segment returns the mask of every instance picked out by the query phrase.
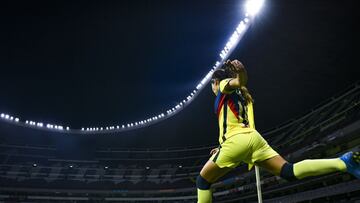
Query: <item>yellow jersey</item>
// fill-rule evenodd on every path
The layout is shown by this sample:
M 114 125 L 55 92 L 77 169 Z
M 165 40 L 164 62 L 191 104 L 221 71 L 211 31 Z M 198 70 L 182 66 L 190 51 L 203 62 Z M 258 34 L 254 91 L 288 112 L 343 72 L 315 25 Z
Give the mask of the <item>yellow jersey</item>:
M 215 104 L 215 112 L 218 118 L 219 130 L 219 143 L 222 144 L 227 139 L 231 137 L 236 134 L 242 133 L 253 132 L 255 127 L 254 125 L 253 106 L 251 102 L 246 103 L 245 98 L 241 94 L 240 89 L 228 90 L 225 88 L 229 82 L 233 78 L 228 78 L 220 81 L 220 89 L 216 97 Z

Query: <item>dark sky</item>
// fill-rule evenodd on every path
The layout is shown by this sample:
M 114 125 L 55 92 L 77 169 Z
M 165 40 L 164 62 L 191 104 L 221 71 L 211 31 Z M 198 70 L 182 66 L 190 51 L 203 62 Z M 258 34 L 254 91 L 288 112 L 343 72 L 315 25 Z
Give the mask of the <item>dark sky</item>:
M 0 112 L 6 112 L 24 119 L 48 122 L 78 128 L 85 126 L 108 126 L 136 121 L 164 112 L 189 94 L 210 69 L 217 59 L 219 53 L 243 16 L 243 0 L 201 0 L 93 1 L 2 1 L 0 8 Z M 255 99 L 255 112 L 257 129 L 262 132 L 304 113 L 359 80 L 360 71 L 357 52 L 359 33 L 356 29 L 359 23 L 356 19 L 355 0 L 277 1 L 267 0 L 263 10 L 230 57 L 241 60 L 248 70 L 249 80 L 248 86 Z M 160 146 L 194 145 L 217 142 L 217 125 L 212 107 L 214 98 L 209 85 L 189 107 L 170 119 L 148 128 L 110 136 L 119 140 L 126 139 L 125 145 Z

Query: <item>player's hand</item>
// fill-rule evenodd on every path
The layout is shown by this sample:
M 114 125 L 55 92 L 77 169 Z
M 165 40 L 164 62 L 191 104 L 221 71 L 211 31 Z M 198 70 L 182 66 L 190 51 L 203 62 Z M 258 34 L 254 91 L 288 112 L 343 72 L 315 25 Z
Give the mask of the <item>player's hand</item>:
M 210 151 L 210 155 L 216 154 L 219 150 L 219 148 L 215 148 Z

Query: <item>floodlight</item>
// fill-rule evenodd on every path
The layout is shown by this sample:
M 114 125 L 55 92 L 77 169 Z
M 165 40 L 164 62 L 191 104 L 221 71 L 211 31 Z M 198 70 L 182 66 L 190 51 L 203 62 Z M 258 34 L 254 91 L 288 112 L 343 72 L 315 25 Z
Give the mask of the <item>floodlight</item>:
M 246 11 L 246 13 L 250 15 L 251 16 L 255 16 L 260 10 L 264 3 L 264 0 L 248 0 L 245 5 Z

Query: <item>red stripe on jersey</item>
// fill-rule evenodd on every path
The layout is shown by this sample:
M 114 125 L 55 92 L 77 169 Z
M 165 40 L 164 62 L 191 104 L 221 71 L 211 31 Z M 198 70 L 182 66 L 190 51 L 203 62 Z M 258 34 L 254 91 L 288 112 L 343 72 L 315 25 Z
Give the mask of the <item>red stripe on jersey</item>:
M 237 109 L 239 108 L 236 108 L 236 105 L 233 100 L 229 98 L 228 105 L 231 110 L 238 120 L 239 119 L 240 119 L 238 110 Z
M 217 110 L 217 114 L 219 117 L 221 109 L 223 106 L 225 101 L 226 95 L 227 94 L 223 94 L 223 96 L 222 94 L 220 100 Z

